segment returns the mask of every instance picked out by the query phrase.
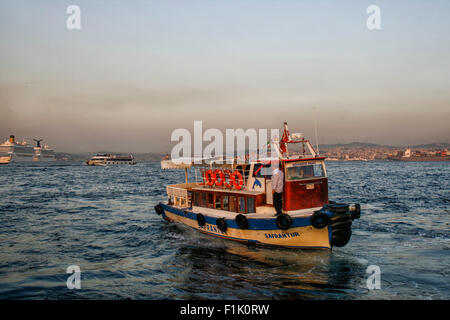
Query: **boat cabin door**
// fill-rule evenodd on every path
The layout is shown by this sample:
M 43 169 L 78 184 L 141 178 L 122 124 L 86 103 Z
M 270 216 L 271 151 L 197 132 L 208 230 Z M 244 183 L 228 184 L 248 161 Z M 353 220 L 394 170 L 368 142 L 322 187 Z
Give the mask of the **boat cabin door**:
M 273 204 L 273 200 L 272 187 L 271 179 L 265 179 L 265 183 L 266 197 L 266 203 L 269 204 Z

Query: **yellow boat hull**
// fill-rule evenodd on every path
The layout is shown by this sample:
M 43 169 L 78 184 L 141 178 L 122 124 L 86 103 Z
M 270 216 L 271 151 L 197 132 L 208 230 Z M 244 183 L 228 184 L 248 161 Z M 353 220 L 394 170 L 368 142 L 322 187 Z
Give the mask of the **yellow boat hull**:
M 207 234 L 231 240 L 256 244 L 281 247 L 298 248 L 319 248 L 330 249 L 331 231 L 328 226 L 318 229 L 309 224 L 309 217 L 303 217 L 293 218 L 292 226 L 287 230 L 282 230 L 277 227 L 275 221 L 275 217 L 263 218 L 248 218 L 249 229 L 240 229 L 232 219 L 226 219 L 228 227 L 225 232 L 219 230 L 215 222 L 217 218 L 208 216 L 202 213 L 205 217 L 205 224 L 201 227 L 196 219 L 197 212 L 193 212 L 188 209 L 184 210 L 160 203 L 163 217 L 167 220 L 184 224 Z

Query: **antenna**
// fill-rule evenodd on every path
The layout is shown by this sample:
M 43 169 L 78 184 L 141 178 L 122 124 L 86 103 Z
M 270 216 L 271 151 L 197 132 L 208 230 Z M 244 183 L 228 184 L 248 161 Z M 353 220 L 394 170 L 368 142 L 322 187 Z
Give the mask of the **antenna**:
M 316 109 L 317 108 L 313 107 L 314 121 L 315 137 L 316 142 L 317 156 L 319 156 L 319 148 L 318 139 L 317 128 L 316 113 Z

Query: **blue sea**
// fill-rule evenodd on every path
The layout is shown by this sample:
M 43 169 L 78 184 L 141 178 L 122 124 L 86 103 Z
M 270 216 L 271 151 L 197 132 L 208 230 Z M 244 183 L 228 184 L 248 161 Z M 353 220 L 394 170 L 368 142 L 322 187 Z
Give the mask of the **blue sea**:
M 330 299 L 450 299 L 450 165 L 443 162 L 327 162 L 330 200 L 362 204 L 362 218 L 354 221 L 352 238 L 347 246 L 330 250 L 297 250 L 268 248 L 246 245 L 201 234 L 182 225 L 166 222 L 153 211 L 159 201 L 166 201 L 165 185 L 184 181 L 184 172 L 160 170 L 159 163 L 142 163 L 132 166 L 88 167 L 77 163 L 54 163 L 8 164 L 0 167 L 0 299 Z M 80 267 L 80 289 L 69 289 L 66 283 L 69 276 L 66 269 L 74 264 Z M 367 272 L 370 265 L 379 267 L 380 288 L 369 289 L 368 280 L 372 274 Z

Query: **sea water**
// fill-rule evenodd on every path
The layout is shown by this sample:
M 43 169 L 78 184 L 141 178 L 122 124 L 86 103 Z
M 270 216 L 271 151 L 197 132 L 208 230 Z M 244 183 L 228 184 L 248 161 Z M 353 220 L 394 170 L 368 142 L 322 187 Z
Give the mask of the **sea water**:
M 88 167 L 79 163 L 61 162 L 0 165 L 0 299 L 9 299 L 450 299 L 450 165 L 443 162 L 327 162 L 330 200 L 361 204 L 361 219 L 353 221 L 353 235 L 346 247 L 329 250 L 297 250 L 268 248 L 242 244 L 205 235 L 182 225 L 166 222 L 153 211 L 159 201 L 166 201 L 165 185 L 184 181 L 184 171 L 161 171 L 158 163 L 141 163 L 131 166 Z M 79 289 L 68 286 L 69 266 L 79 266 Z M 379 267 L 379 286 L 373 286 L 373 266 Z

